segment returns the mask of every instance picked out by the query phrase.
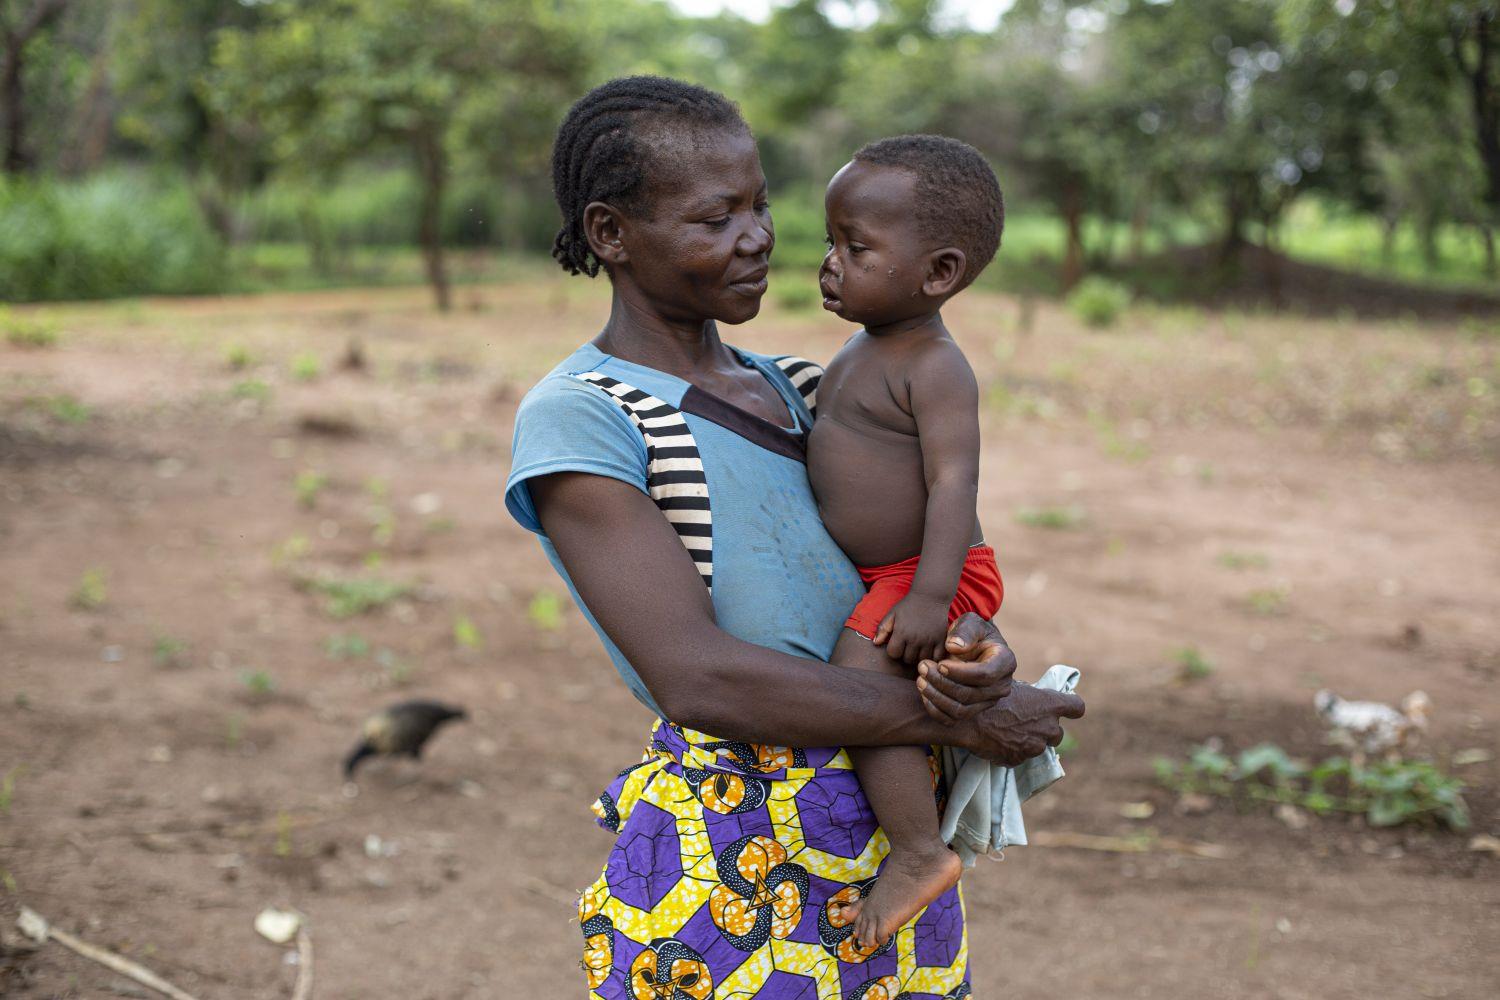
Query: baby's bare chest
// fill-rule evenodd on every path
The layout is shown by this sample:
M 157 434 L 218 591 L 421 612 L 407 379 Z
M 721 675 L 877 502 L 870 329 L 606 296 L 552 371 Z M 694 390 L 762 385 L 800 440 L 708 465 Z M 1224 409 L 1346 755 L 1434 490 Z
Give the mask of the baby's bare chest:
M 867 429 L 916 436 L 917 425 L 911 411 L 909 387 L 899 364 L 875 352 L 846 347 L 830 363 L 818 388 L 818 420 L 835 422 L 854 430 Z

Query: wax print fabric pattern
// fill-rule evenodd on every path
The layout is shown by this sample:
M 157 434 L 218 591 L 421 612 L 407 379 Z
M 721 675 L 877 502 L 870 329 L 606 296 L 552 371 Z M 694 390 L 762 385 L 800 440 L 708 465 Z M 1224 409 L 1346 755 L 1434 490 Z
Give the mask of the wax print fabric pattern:
M 618 1000 L 947 1000 L 969 996 L 965 923 L 960 892 L 951 889 L 881 948 L 861 952 L 837 904 L 869 893 L 888 848 L 844 750 L 772 747 L 726 741 L 659 719 L 642 760 L 619 773 L 593 804 L 598 823 L 617 835 L 602 874 L 579 899 L 580 962 L 590 997 Z M 672 522 L 711 593 L 719 626 L 742 639 L 796 655 L 827 659 L 848 612 L 864 593 L 857 574 L 822 527 L 805 473 L 805 443 L 819 370 L 803 361 L 737 352 L 743 363 L 762 372 L 788 405 L 788 426 L 767 422 L 674 378 L 584 347 L 528 393 L 518 416 L 506 505 L 521 524 L 538 533 L 551 562 L 580 599 L 535 516 L 525 481 L 534 476 L 572 470 L 619 478 L 647 492 Z M 661 715 L 633 668 L 579 602 L 635 697 Z

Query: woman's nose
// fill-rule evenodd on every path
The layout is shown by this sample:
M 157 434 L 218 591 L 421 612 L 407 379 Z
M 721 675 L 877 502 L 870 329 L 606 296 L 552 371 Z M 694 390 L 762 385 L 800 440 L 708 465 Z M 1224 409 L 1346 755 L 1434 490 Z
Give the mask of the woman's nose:
M 764 255 L 770 252 L 775 242 L 774 234 L 770 227 L 762 224 L 757 220 L 752 222 L 741 238 L 736 249 L 741 255 L 748 256 Z

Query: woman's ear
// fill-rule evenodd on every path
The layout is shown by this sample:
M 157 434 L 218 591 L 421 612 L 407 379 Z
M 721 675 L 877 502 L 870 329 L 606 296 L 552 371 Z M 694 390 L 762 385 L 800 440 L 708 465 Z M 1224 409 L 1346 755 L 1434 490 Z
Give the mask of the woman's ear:
M 955 293 L 960 287 L 966 271 L 966 256 L 959 248 L 949 246 L 934 251 L 928 256 L 927 274 L 922 287 L 923 294 L 933 298 L 945 298 Z
M 583 213 L 583 229 L 593 254 L 605 267 L 612 267 L 628 261 L 628 254 L 624 247 L 622 234 L 625 222 L 618 210 L 605 202 L 593 201 L 586 206 Z

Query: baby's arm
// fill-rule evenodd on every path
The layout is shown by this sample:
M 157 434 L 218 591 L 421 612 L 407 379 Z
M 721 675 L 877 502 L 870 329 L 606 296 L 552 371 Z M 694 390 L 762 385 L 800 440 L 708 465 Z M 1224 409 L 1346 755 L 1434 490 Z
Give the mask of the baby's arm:
M 921 552 L 911 591 L 887 616 L 876 635 L 876 644 L 886 641 L 888 656 L 909 663 L 938 658 L 947 628 L 947 613 L 955 594 L 976 523 L 976 506 L 979 458 L 978 387 L 972 370 L 957 344 L 944 339 L 931 344 L 908 375 L 911 411 L 917 425 L 928 495 Z

